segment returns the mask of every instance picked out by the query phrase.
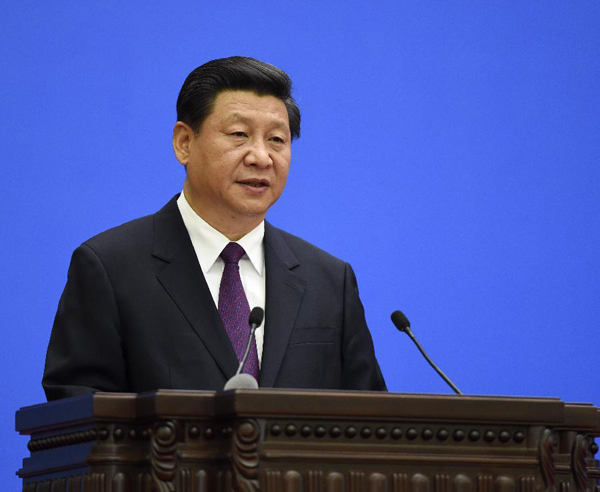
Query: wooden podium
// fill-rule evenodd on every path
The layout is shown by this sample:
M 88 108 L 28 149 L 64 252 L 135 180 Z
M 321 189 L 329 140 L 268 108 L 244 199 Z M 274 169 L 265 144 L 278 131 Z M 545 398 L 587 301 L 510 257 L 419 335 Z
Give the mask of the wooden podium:
M 600 436 L 600 409 L 588 404 L 567 404 L 558 399 L 419 395 L 360 392 L 281 390 L 245 390 L 216 392 L 162 390 L 145 394 L 100 393 L 23 408 L 16 413 L 16 430 L 32 437 L 28 445 L 31 454 L 18 472 L 26 492 L 226 492 L 230 491 L 301 492 L 600 492 L 600 471 L 594 437 Z

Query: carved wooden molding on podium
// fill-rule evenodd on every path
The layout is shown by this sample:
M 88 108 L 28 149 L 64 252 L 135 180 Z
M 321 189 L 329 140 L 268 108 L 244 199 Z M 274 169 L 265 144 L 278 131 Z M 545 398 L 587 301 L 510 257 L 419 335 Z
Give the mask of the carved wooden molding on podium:
M 152 478 L 159 492 L 175 492 L 175 481 L 177 468 L 176 463 L 177 425 L 175 421 L 165 421 L 154 424 L 152 431 L 150 463 L 151 461 Z
M 586 404 L 566 404 L 559 400 L 386 394 L 363 392 L 327 392 L 258 390 L 229 392 L 160 391 L 141 395 L 100 393 L 22 409 L 17 414 L 17 431 L 31 436 L 28 446 L 30 454 L 17 474 L 22 477 L 24 492 L 236 492 L 600 492 L 600 470 L 594 438 L 600 436 L 600 409 Z
M 231 452 L 231 456 L 234 480 L 234 489 L 242 491 L 253 492 L 259 490 L 259 461 L 258 446 L 260 435 L 260 429 L 257 421 L 253 419 L 246 419 L 238 423 L 234 435 Z

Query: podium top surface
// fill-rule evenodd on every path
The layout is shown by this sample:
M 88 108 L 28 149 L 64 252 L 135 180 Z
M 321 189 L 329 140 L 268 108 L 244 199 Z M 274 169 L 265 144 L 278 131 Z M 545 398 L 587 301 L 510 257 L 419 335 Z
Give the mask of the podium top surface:
M 164 417 L 212 419 L 239 416 L 269 417 L 340 418 L 391 420 L 406 420 L 458 422 L 496 422 L 529 424 L 534 423 L 556 427 L 570 427 L 576 422 L 577 426 L 589 429 L 592 434 L 600 434 L 600 409 L 589 404 L 568 404 L 557 398 L 535 398 L 384 393 L 386 392 L 260 389 L 256 390 L 237 390 L 218 392 L 182 390 L 161 390 L 145 393 L 97 393 L 21 408 L 16 415 L 16 430 L 24 434 L 36 428 L 62 426 L 69 422 L 74 423 L 102 419 L 149 419 Z

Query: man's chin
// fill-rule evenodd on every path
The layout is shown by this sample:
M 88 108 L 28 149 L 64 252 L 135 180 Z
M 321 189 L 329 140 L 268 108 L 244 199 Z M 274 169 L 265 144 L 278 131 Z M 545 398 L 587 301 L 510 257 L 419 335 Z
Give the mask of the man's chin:
M 265 218 L 268 208 L 260 207 L 261 208 L 255 207 L 246 207 L 237 210 L 237 213 L 240 218 L 249 219 L 255 219 L 259 222 Z
M 276 202 L 270 198 L 267 201 L 266 197 L 262 197 L 259 199 L 248 199 L 241 201 L 236 204 L 236 211 L 239 215 L 244 216 L 249 218 L 253 217 L 258 218 L 264 218 L 270 207 Z

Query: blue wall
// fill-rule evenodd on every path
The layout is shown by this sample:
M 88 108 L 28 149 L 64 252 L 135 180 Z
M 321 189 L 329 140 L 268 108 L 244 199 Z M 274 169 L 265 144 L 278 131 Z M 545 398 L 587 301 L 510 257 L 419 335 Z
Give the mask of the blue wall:
M 384 374 L 392 391 L 448 393 L 407 339 L 396 332 L 388 317 L 394 309 L 404 309 L 424 347 L 465 392 L 470 394 L 548 396 L 600 405 L 600 374 L 598 368 L 600 292 L 600 4 L 596 1 L 446 1 L 302 2 L 120 2 L 38 2 L 15 0 L 0 4 L 0 36 L 1 228 L 0 245 L 4 261 L 0 296 L 3 336 L 0 352 L 3 380 L 0 390 L 3 448 L 2 483 L 16 490 L 19 482 L 12 477 L 26 451 L 26 440 L 13 432 L 15 409 L 44 400 L 40 382 L 48 337 L 73 248 L 97 232 L 160 208 L 182 185 L 183 171 L 172 154 L 170 141 L 176 95 L 188 71 L 211 58 L 239 54 L 254 56 L 282 67 L 292 76 L 303 115 L 303 136 L 293 147 L 292 171 L 285 195 L 269 214 L 270 221 L 323 247 L 354 265 Z

